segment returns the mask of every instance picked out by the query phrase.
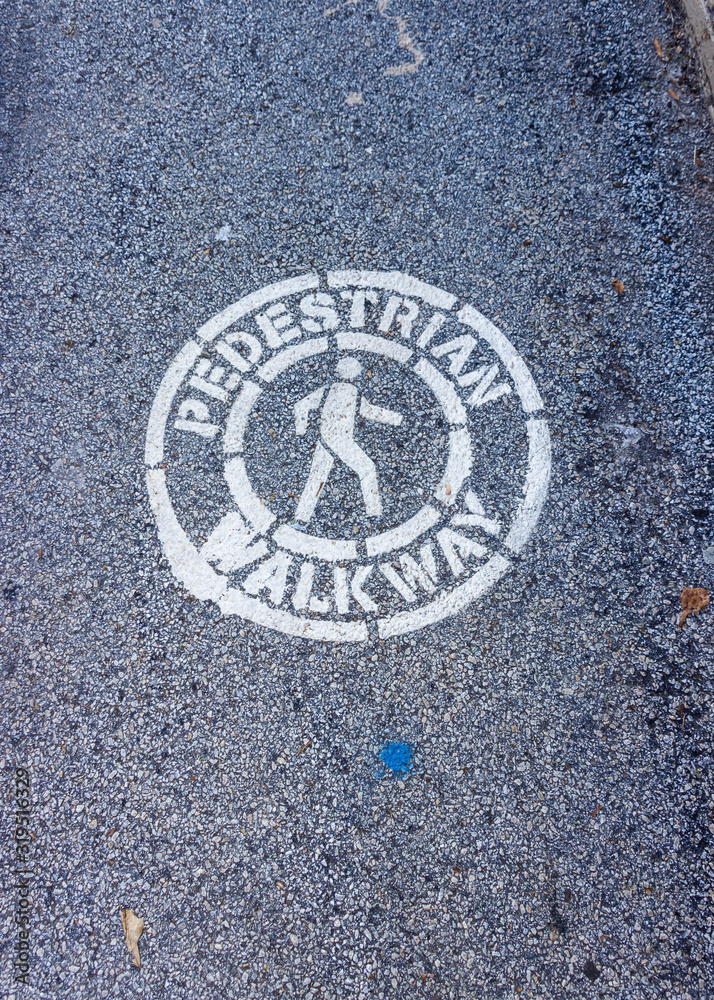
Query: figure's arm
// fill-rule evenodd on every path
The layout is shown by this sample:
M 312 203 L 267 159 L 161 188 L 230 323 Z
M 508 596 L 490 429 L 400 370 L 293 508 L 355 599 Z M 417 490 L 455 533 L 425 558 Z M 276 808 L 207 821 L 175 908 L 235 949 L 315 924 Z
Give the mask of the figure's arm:
M 307 429 L 308 418 L 311 411 L 319 407 L 327 387 L 324 386 L 314 391 L 294 405 L 294 410 L 296 433 L 299 436 L 304 435 Z
M 401 414 L 382 407 L 371 404 L 362 396 L 360 407 L 360 415 L 366 419 L 375 422 L 397 426 L 401 424 L 403 418 Z

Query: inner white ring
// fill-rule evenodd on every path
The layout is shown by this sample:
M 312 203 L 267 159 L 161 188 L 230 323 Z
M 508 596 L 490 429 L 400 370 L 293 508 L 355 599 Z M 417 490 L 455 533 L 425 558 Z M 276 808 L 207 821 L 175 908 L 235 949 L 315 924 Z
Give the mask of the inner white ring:
M 465 410 L 452 385 L 427 361 L 422 359 L 411 369 L 431 389 L 452 429 L 449 433 L 449 452 L 444 473 L 434 493 L 436 499 L 447 506 L 453 504 L 471 472 L 473 457 Z M 356 542 L 350 539 L 331 539 L 304 532 L 293 525 L 283 524 L 274 532 L 273 539 L 279 546 L 295 554 L 331 562 L 353 561 L 359 557 Z M 237 454 L 225 464 L 224 474 L 234 502 L 252 529 L 265 533 L 276 518 L 256 493 L 249 480 L 243 459 Z M 405 548 L 437 524 L 442 514 L 428 503 L 405 522 L 365 539 L 368 557 Z M 224 436 L 224 453 L 243 452 L 245 435 L 252 407 L 263 390 L 253 382 L 245 381 L 228 414 Z M 413 355 L 413 350 L 381 337 L 351 332 L 340 332 L 334 336 L 338 350 L 363 351 L 384 356 L 405 366 Z M 259 376 L 270 383 L 278 375 L 303 360 L 326 351 L 328 344 L 326 338 L 317 338 L 281 352 L 263 366 Z

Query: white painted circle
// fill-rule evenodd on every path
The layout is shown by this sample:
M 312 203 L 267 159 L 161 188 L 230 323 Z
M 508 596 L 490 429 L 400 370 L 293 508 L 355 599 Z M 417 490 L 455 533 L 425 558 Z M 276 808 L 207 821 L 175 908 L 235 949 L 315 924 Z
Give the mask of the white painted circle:
M 163 378 L 151 409 L 146 439 L 147 484 L 163 550 L 175 575 L 196 598 L 215 601 L 223 611 L 291 635 L 333 641 L 360 641 L 410 632 L 455 614 L 491 587 L 508 569 L 533 532 L 546 496 L 550 472 L 550 439 L 540 394 L 525 364 L 505 335 L 471 305 L 459 305 L 453 295 L 399 272 L 337 271 L 289 278 L 244 297 L 204 324 L 180 351 Z

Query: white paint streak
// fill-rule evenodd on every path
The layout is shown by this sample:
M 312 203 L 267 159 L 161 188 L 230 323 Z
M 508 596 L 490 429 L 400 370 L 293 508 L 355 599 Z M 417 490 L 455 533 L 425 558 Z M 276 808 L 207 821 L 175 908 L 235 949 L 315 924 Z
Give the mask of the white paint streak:
M 414 366 L 413 371 L 425 381 L 437 398 L 450 424 L 455 425 L 467 425 L 466 411 L 452 383 L 445 378 L 430 362 L 423 358 Z
M 224 453 L 229 454 L 243 451 L 244 437 L 250 412 L 256 400 L 262 391 L 261 387 L 249 381 L 245 381 L 242 389 L 232 406 L 227 419 L 224 437 Z
M 236 455 L 226 463 L 224 471 L 225 477 L 235 504 L 252 527 L 261 533 L 265 533 L 275 520 L 275 516 L 256 494 L 248 478 L 244 462 L 241 456 Z
M 402 298 L 394 295 L 389 298 L 379 325 L 379 330 L 385 333 L 389 332 L 395 319 L 401 336 L 406 339 L 410 337 L 413 324 L 419 313 L 419 305 L 411 299 Z M 398 312 L 403 308 L 405 312 Z
M 198 329 L 196 336 L 207 342 L 211 342 L 228 327 L 247 314 L 268 302 L 290 295 L 319 287 L 319 277 L 315 274 L 307 274 L 301 276 L 284 280 L 264 287 L 240 299 L 209 320 Z
M 150 411 L 145 444 L 145 461 L 148 466 L 152 467 L 163 461 L 163 443 L 167 419 L 176 392 L 180 384 L 202 350 L 202 346 L 192 340 L 186 343 L 177 356 L 171 363 L 161 382 Z
M 308 605 L 312 589 L 315 568 L 313 563 L 306 561 L 301 566 L 297 584 L 294 591 L 292 599 L 293 607 L 297 610 L 304 610 Z
M 325 614 L 331 610 L 331 602 L 327 600 L 322 600 L 312 593 L 314 579 L 315 567 L 313 563 L 306 561 L 301 566 L 298 580 L 292 600 L 293 605 L 296 610 L 302 610 L 309 607 L 312 612 Z
M 382 355 L 393 359 L 401 363 L 405 363 L 411 358 L 413 351 L 407 347 L 381 337 L 350 332 L 336 334 L 337 349 L 342 350 L 360 350 Z
M 299 325 L 289 326 L 293 320 L 293 314 L 288 311 L 284 302 L 278 302 L 267 309 L 264 313 L 255 315 L 254 320 L 262 332 L 268 346 L 272 349 L 278 349 L 288 341 L 302 336 L 303 330 Z
M 465 582 L 453 590 L 439 597 L 428 605 L 420 609 L 404 611 L 378 621 L 378 633 L 381 639 L 411 632 L 442 620 L 453 615 L 483 594 L 508 570 L 511 564 L 509 560 L 498 554 L 481 567 Z
M 328 338 L 318 338 L 309 340 L 288 348 L 275 355 L 257 370 L 256 374 L 267 383 L 271 382 L 283 371 L 304 359 L 327 351 L 329 344 Z
M 420 298 L 439 309 L 450 310 L 456 302 L 456 297 L 438 288 L 398 271 L 385 272 L 379 271 L 344 270 L 328 272 L 327 282 L 330 287 L 339 287 L 353 286 L 379 288 L 394 291 L 406 296 L 412 296 Z
M 222 518 L 200 550 L 201 556 L 210 562 L 216 563 L 222 572 L 228 573 L 248 565 L 267 554 L 268 550 L 267 543 L 259 538 L 260 533 L 249 527 L 240 513 L 232 510 Z
M 352 595 L 365 611 L 375 613 L 379 611 L 378 605 L 374 601 L 363 589 L 364 586 L 373 569 L 373 564 L 357 567 L 351 582 L 351 589 Z
M 354 329 L 359 328 L 363 328 L 365 324 L 365 311 L 366 303 L 369 302 L 372 306 L 377 305 L 379 301 L 379 297 L 378 293 L 371 289 L 348 289 L 340 292 L 340 297 L 344 300 L 351 302 L 349 326 Z
M 459 321 L 475 330 L 491 347 L 499 356 L 513 379 L 521 399 L 523 410 L 527 413 L 535 412 L 543 408 L 543 402 L 534 381 L 522 359 L 508 339 L 488 320 L 472 306 L 464 306 L 456 316 Z
M 500 532 L 501 528 L 500 522 L 496 519 L 489 518 L 479 498 L 473 491 L 469 490 L 465 497 L 465 503 L 470 513 L 466 514 L 458 514 L 453 517 L 451 523 L 457 526 L 476 527 L 480 527 L 488 533 L 494 536 L 498 536 Z
M 317 620 L 305 619 L 277 609 L 268 607 L 256 599 L 247 596 L 234 589 L 228 589 L 218 603 L 224 615 L 234 614 L 260 625 L 283 633 L 301 638 L 339 642 L 362 642 L 368 640 L 368 628 L 365 622 L 333 622 L 326 620 Z
M 499 366 L 497 363 L 491 366 L 484 365 L 475 371 L 467 373 L 458 378 L 459 385 L 466 386 L 476 383 L 476 387 L 467 400 L 467 405 L 477 408 L 504 395 L 510 394 L 512 390 L 510 384 L 500 383 L 490 388 L 499 372 Z
M 258 596 L 265 589 L 268 593 L 270 600 L 277 606 L 282 602 L 287 584 L 287 575 L 294 558 L 283 550 L 278 550 L 275 555 L 261 563 L 243 582 L 243 588 L 247 593 Z
M 330 562 L 339 562 L 357 559 L 357 547 L 354 541 L 337 539 L 333 540 L 316 536 L 297 530 L 289 525 L 282 525 L 276 531 L 273 537 L 276 543 L 288 550 L 297 554 Z
M 423 62 L 425 58 L 424 53 L 417 47 L 408 31 L 408 22 L 404 17 L 398 16 L 392 18 L 384 13 L 390 0 L 378 0 L 378 9 L 385 18 L 395 21 L 397 28 L 397 43 L 399 47 L 409 52 L 413 56 L 413 61 L 404 63 L 387 68 L 384 72 L 384 76 L 399 76 L 415 73 Z
M 195 433 L 201 436 L 211 439 L 217 434 L 220 428 L 215 424 L 201 422 L 194 420 L 177 419 L 174 423 L 174 427 L 178 430 Z
M 366 542 L 367 554 L 371 557 L 382 554 L 386 554 L 405 547 L 437 523 L 441 516 L 435 508 L 429 505 L 425 505 L 412 517 L 405 522 L 392 529 L 367 538 Z
M 214 571 L 206 560 L 201 556 L 180 525 L 175 514 L 168 494 L 165 471 L 161 469 L 149 469 L 147 473 L 147 485 L 150 504 L 157 522 L 159 537 L 164 554 L 170 564 L 174 574 L 195 597 L 201 600 L 219 600 L 227 585 L 227 580 Z
M 418 599 L 414 592 L 399 575 L 395 569 L 390 565 L 386 564 L 380 564 L 379 568 L 381 572 L 403 598 L 408 603 L 413 603 Z
M 417 340 L 417 348 L 422 349 L 427 346 L 446 320 L 446 316 L 438 312 L 433 315 Z
M 228 394 L 226 390 L 217 385 L 198 376 L 190 376 L 189 383 L 192 387 L 197 389 L 210 397 L 218 400 L 224 403 L 228 401 Z
M 209 422 L 209 411 L 207 406 L 201 401 L 194 399 L 187 399 L 181 403 L 178 412 L 178 418 L 174 423 L 174 427 L 179 430 L 196 433 L 204 437 L 212 439 L 220 429 L 218 425 Z M 189 420 L 189 415 L 193 418 Z
M 455 502 L 464 483 L 470 475 L 473 462 L 473 457 L 469 432 L 467 428 L 463 427 L 449 432 L 449 455 L 445 472 L 434 494 L 436 499 L 447 505 L 451 505 Z
M 294 514 L 294 519 L 304 524 L 308 524 L 314 513 L 321 493 L 334 465 L 334 456 L 318 441 L 314 452 L 309 474 Z M 376 502 L 379 502 L 378 493 Z
M 420 561 L 418 562 L 411 556 L 405 553 L 400 555 L 400 564 L 404 579 L 402 579 L 393 567 L 388 564 L 380 564 L 380 569 L 383 574 L 407 602 L 414 603 L 417 599 L 416 588 L 421 587 L 428 594 L 434 594 L 438 578 L 438 572 L 432 546 L 429 542 L 420 548 Z
M 333 571 L 334 589 L 334 595 L 336 607 L 339 614 L 346 614 L 349 610 L 350 595 L 349 591 L 347 570 L 343 567 L 339 566 L 335 566 Z
M 385 13 L 391 0 L 377 0 L 377 10 L 383 18 L 396 24 L 397 32 L 397 47 L 408 51 L 414 60 L 384 69 L 384 76 L 400 76 L 415 73 L 425 58 L 424 53 L 417 47 L 408 31 L 408 20 L 401 16 L 391 16 Z M 330 17 L 345 7 L 354 8 L 361 0 L 344 0 L 344 2 L 324 10 L 323 17 Z M 358 95 L 349 94 L 347 99 L 347 103 L 363 103 L 356 100 L 350 101 L 350 97 L 362 97 Z
M 334 465 L 335 456 L 358 476 L 367 514 L 374 517 L 381 515 L 382 507 L 379 490 L 376 464 L 356 442 L 354 432 L 360 394 L 356 386 L 349 381 L 339 381 L 331 385 L 321 411 L 320 426 L 320 440 L 316 445 L 308 477 L 295 512 L 295 519 L 307 524 L 313 515 L 321 493 Z M 396 425 L 401 423 L 403 415 L 369 403 L 363 396 L 359 413 L 363 419 Z M 311 409 L 320 404 L 315 390 L 294 406 L 297 434 L 301 433 Z M 355 378 L 361 371 L 361 364 L 354 358 L 347 357 L 338 362 L 337 373 L 346 378 Z
M 444 528 L 437 533 L 437 538 L 454 577 L 461 576 L 467 570 L 460 556 L 467 558 L 471 556 L 481 558 L 488 554 L 486 547 L 448 528 Z
M 478 342 L 472 335 L 463 335 L 442 343 L 432 348 L 431 353 L 434 357 L 439 358 L 446 356 L 450 358 L 449 373 L 453 376 L 459 376 Z
M 214 349 L 220 354 L 234 367 L 243 373 L 247 372 L 253 364 L 257 363 L 262 354 L 262 346 L 257 338 L 243 331 L 237 330 L 226 334 L 224 338 L 216 343 Z M 237 342 L 245 344 L 250 350 L 247 358 L 235 350 L 233 346 Z
M 319 292 L 304 297 L 300 303 L 300 310 L 307 318 L 301 321 L 302 328 L 310 332 L 324 332 L 336 329 L 339 324 L 339 315 L 335 308 L 336 303 L 333 297 L 325 293 Z
M 364 396 L 361 398 L 359 412 L 361 417 L 369 421 L 392 426 L 400 426 L 403 420 L 403 415 L 380 406 L 369 403 Z
M 346 1 L 333 8 L 326 9 L 323 13 L 323 17 L 329 17 L 333 15 L 343 8 L 348 7 L 354 7 L 361 0 L 344 0 Z
M 549 430 L 545 420 L 532 419 L 527 422 L 529 445 L 529 464 L 525 487 L 525 495 L 519 507 L 515 519 L 505 540 L 505 545 L 514 553 L 520 552 L 530 536 L 540 515 L 547 493 L 551 467 L 551 446 Z
M 438 579 L 438 570 L 431 543 L 425 543 L 419 550 L 420 562 L 416 561 L 413 557 L 406 553 L 400 554 L 400 564 L 406 583 L 414 589 L 420 587 L 430 594 L 434 593 Z
M 293 407 L 296 435 L 301 437 L 307 432 L 309 415 L 314 410 L 319 409 L 328 386 L 322 386 L 315 390 L 307 396 L 295 403 Z

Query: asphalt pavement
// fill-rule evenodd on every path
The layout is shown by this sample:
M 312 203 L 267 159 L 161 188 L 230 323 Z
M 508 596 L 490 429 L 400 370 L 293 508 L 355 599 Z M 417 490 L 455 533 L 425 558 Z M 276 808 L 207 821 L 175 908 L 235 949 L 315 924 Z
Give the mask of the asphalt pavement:
M 714 135 L 679 7 L 655 0 L 563 0 L 559 4 L 407 0 L 153 4 L 11 2 L 3 8 L 2 184 L 2 687 L 3 758 L 0 983 L 7 998 L 410 1000 L 710 999 L 714 995 L 712 743 L 713 607 L 679 620 L 683 588 L 714 589 L 713 273 Z M 138 968 L 124 937 L 120 909 L 143 919 Z

